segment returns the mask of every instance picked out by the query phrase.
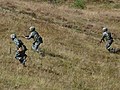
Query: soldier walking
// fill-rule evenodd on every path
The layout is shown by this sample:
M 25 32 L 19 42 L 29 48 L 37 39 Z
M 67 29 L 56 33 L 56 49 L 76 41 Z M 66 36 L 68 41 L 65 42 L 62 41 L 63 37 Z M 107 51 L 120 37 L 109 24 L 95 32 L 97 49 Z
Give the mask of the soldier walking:
M 25 53 L 27 50 L 26 46 L 25 46 L 21 40 L 17 38 L 16 34 L 11 34 L 10 36 L 12 40 L 15 44 L 17 49 L 16 51 L 15 58 L 20 61 L 21 65 L 22 63 L 25 68 L 26 65 L 25 64 L 27 55 Z
M 115 49 L 111 48 L 111 46 L 113 42 L 113 38 L 111 34 L 112 33 L 107 30 L 109 29 L 105 27 L 101 30 L 103 30 L 103 34 L 100 42 L 101 44 L 103 40 L 105 42 L 106 40 L 106 49 L 110 52 L 114 52 L 114 50 Z
M 42 37 L 41 37 L 37 31 L 36 31 L 34 26 L 31 26 L 29 29 L 30 34 L 27 36 L 24 37 L 29 40 L 29 39 L 33 38 L 34 41 L 32 45 L 32 49 L 37 52 L 41 52 L 40 51 L 39 47 L 41 43 L 43 43 Z

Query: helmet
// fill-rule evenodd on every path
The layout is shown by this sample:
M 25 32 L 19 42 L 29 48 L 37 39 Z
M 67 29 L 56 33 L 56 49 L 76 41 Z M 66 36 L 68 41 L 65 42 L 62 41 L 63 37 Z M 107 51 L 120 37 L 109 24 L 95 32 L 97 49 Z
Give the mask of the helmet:
M 35 31 L 35 27 L 33 26 L 32 25 L 29 29 L 30 32 Z
M 11 34 L 10 37 L 11 39 L 15 39 L 16 38 L 16 34 Z
M 102 29 L 104 33 L 105 32 L 109 30 L 105 27 Z

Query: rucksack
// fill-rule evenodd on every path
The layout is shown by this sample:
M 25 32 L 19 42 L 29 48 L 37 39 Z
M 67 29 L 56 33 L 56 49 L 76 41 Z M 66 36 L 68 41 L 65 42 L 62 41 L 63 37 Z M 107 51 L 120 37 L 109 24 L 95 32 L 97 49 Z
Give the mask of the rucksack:
M 43 40 L 41 36 L 39 39 L 42 44 L 43 42 Z
M 27 51 L 27 47 L 25 46 L 21 40 L 17 40 L 19 41 L 19 46 L 21 49 L 21 51 Z
M 22 48 L 23 51 L 27 51 L 27 47 L 23 44 L 21 48 Z

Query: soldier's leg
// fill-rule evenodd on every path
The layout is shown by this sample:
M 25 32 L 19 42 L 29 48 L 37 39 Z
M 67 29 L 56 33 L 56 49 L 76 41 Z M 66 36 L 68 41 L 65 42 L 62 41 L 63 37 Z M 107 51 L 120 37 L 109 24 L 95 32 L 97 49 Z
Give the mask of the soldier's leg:
M 34 46 L 36 51 L 39 51 L 38 48 L 40 44 L 40 42 L 35 42 L 35 45 Z
M 23 64 L 24 67 L 25 65 L 26 59 L 24 59 L 23 57 L 19 60 L 21 64 Z
M 27 58 L 26 51 L 22 51 L 21 54 L 21 56 L 25 58 L 26 59 Z
M 22 64 L 25 65 L 26 60 L 27 56 L 25 53 L 25 50 L 22 55 L 23 60 Z
M 19 60 L 22 65 L 23 63 L 23 66 L 25 66 L 26 58 L 25 56 L 22 56 L 20 60 Z
M 43 58 L 45 56 L 45 52 L 39 48 L 40 43 L 41 44 L 40 40 L 39 42 L 36 42 L 35 45 L 36 50 Z
M 23 62 L 23 58 L 20 56 L 18 56 L 14 57 L 18 60 L 19 60 L 20 64 L 21 63 Z
M 32 46 L 32 49 L 35 50 L 36 50 L 35 47 L 35 41 Z
M 20 53 L 16 51 L 15 58 L 18 60 L 22 59 L 21 58 Z
M 27 55 L 26 56 L 25 52 L 21 52 L 23 53 L 16 52 L 16 54 L 15 58 L 18 60 L 19 60 L 20 63 L 24 65 L 22 66 L 25 66 L 26 59 Z
M 106 48 L 110 53 L 112 49 L 110 46 L 112 45 L 113 41 L 114 40 L 109 40 L 108 42 L 107 40 Z
M 25 60 L 27 57 L 26 53 L 24 56 Z

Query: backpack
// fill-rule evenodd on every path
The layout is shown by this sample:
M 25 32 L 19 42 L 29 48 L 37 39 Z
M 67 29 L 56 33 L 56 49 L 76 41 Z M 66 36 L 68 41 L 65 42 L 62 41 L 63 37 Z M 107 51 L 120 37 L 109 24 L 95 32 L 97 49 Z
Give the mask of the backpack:
M 23 44 L 21 48 L 22 48 L 22 51 L 27 51 L 27 47 Z
M 39 39 L 42 44 L 43 42 L 43 40 L 41 36 Z
M 20 51 L 25 51 L 23 52 L 27 51 L 27 47 L 25 46 L 21 40 L 18 40 L 20 49 L 22 50 Z

